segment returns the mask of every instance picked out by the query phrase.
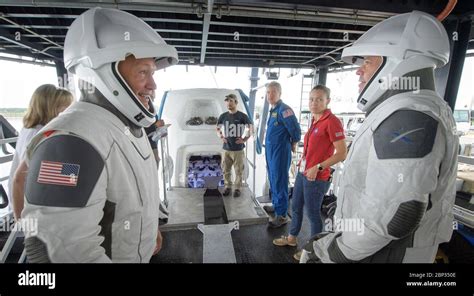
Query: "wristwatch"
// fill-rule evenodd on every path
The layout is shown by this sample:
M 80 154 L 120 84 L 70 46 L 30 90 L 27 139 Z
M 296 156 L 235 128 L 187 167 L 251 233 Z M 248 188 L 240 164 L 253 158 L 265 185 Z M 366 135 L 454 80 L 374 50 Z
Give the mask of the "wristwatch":
M 321 164 L 316 165 L 318 166 L 318 170 L 321 171 L 324 169 L 321 165 Z

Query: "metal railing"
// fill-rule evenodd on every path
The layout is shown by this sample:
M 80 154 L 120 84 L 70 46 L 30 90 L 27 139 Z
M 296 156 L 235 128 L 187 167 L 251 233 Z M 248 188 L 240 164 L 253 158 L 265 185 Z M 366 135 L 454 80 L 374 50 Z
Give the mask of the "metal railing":
M 5 263 L 17 238 L 22 236 L 22 231 L 13 228 L 8 238 L 3 247 L 0 251 L 0 263 Z M 6 143 L 7 144 L 17 143 L 18 137 L 13 137 L 11 138 L 0 138 L 0 144 L 2 151 L 5 155 L 0 157 L 0 164 L 11 162 L 13 160 L 14 154 L 8 151 Z M 8 229 L 7 225 L 12 227 L 16 222 L 13 221 L 13 213 L 11 209 L 4 214 L 4 215 L 0 217 L 0 225 L 4 229 Z M 24 249 L 18 262 L 19 263 L 25 262 L 26 255 Z M 0 177 L 0 183 L 9 180 L 9 175 Z M 3 136 L 3 131 L 0 125 L 0 136 L 4 137 Z M 4 197 L 7 199 L 7 207 L 8 205 L 8 197 Z
M 474 165 L 474 158 L 472 157 L 460 155 L 458 155 L 458 163 L 461 163 L 470 165 Z
M 171 181 L 171 169 L 169 166 L 169 161 L 168 163 L 169 155 L 168 135 L 161 137 L 160 140 L 161 151 L 162 167 L 162 180 L 163 184 L 164 200 L 165 205 L 168 205 L 167 192 L 168 190 L 172 190 Z M 168 170 L 168 172 L 165 171 Z
M 12 143 L 16 143 L 18 139 L 18 137 L 13 137 L 15 138 L 0 139 L 0 146 L 2 147 L 2 151 L 4 155 L 5 156 L 0 156 L 0 164 L 2 164 L 7 163 L 12 161 L 14 157 L 14 154 L 8 151 L 6 145 L 7 144 Z M 1 176 L 0 178 L 0 182 L 3 182 L 9 179 L 9 175 L 5 176 Z M 7 206 L 8 204 L 8 198 L 7 200 Z M 0 134 L 3 135 L 3 132 Z
M 255 126 L 254 125 L 254 130 L 252 135 L 253 141 L 252 158 L 252 162 L 248 157 L 248 147 L 246 144 L 245 150 L 246 158 L 248 165 L 252 168 L 253 172 L 252 179 L 252 193 L 255 198 L 256 194 L 255 192 L 256 184 L 256 156 L 257 140 L 255 128 Z

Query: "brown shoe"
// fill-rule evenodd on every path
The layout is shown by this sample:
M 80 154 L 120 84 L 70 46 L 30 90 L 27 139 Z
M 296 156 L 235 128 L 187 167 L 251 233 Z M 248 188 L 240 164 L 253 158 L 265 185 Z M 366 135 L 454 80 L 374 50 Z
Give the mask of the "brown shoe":
M 241 193 L 239 189 L 235 189 L 234 192 L 233 197 L 240 197 Z
M 288 238 L 288 236 L 280 236 L 282 237 L 273 240 L 273 244 L 277 246 L 288 246 L 295 247 L 297 245 L 296 240 L 294 241 L 290 241 Z

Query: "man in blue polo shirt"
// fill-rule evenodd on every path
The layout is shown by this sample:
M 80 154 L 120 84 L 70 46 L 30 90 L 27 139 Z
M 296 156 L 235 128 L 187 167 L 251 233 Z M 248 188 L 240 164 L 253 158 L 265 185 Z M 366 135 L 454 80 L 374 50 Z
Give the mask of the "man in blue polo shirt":
M 270 190 L 275 213 L 275 218 L 268 223 L 272 227 L 280 227 L 289 221 L 287 216 L 288 204 L 288 191 L 289 169 L 291 161 L 291 151 L 296 152 L 296 146 L 301 137 L 301 131 L 300 126 L 292 109 L 281 100 L 281 85 L 276 82 L 272 82 L 267 85 L 267 99 L 271 107 L 269 118 L 267 124 L 267 128 L 265 142 L 267 168 L 270 184 Z

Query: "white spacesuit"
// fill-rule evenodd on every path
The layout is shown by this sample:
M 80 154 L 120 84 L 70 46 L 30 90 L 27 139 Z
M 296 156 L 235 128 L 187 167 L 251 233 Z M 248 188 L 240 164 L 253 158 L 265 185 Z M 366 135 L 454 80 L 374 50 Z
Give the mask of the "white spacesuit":
M 306 246 L 300 262 L 346 263 L 353 262 L 381 263 L 386 262 L 433 262 L 440 243 L 449 241 L 453 228 L 452 208 L 454 203 L 458 140 L 451 109 L 435 91 L 433 69 L 445 65 L 449 58 L 449 42 L 447 34 L 441 23 L 430 15 L 416 11 L 396 16 L 375 25 L 350 47 L 345 49 L 341 57 L 348 63 L 358 63 L 362 57 L 381 56 L 384 61 L 361 92 L 358 101 L 360 109 L 367 112 L 366 119 L 356 135 L 344 164 L 336 171 L 334 188 L 337 199 L 337 207 L 334 219 L 334 232 L 321 234 Z M 362 224 L 362 230 L 353 226 Z
M 118 70 L 118 63 L 132 53 L 136 59 L 154 58 L 157 69 L 177 63 L 177 52 L 162 39 L 150 26 L 131 14 L 115 9 L 94 8 L 87 11 L 77 18 L 70 27 L 65 40 L 64 59 L 66 68 L 89 86 L 82 89 L 81 99 L 40 131 L 32 141 L 27 153 L 29 171 L 25 193 L 25 208 L 22 214 L 22 219 L 37 219 L 38 228 L 26 233 L 25 247 L 29 262 L 149 262 L 156 245 L 158 229 L 159 196 L 157 168 L 147 136 L 143 129 L 155 121 L 154 110 L 149 111 L 142 103 Z M 94 90 L 89 92 L 91 84 Z

